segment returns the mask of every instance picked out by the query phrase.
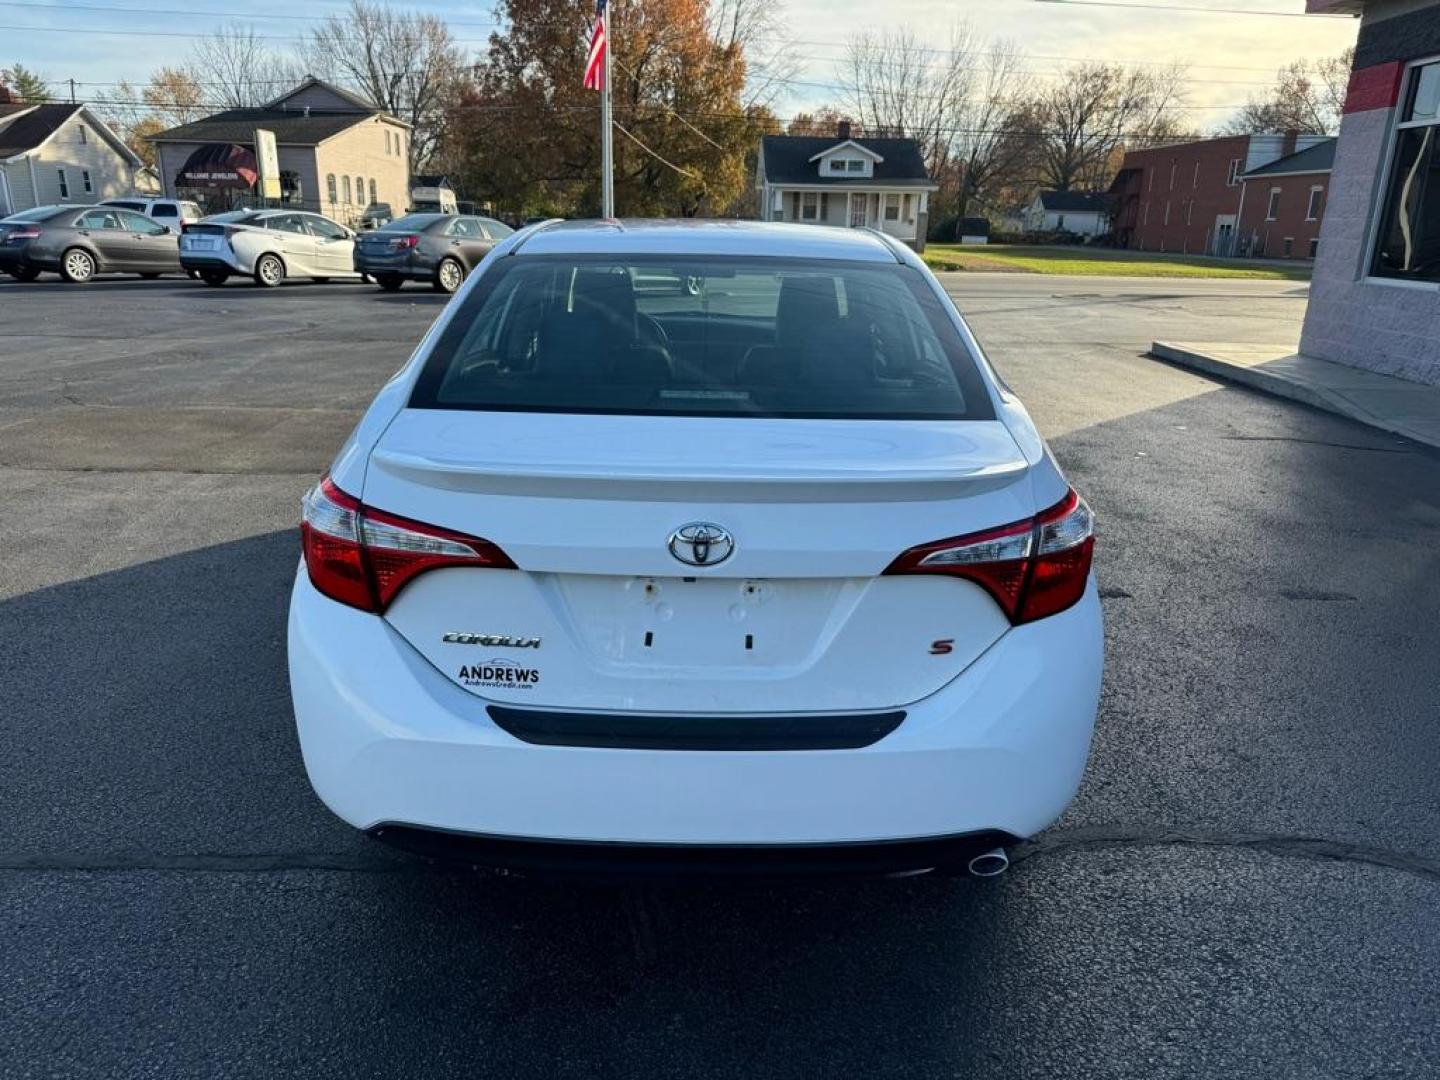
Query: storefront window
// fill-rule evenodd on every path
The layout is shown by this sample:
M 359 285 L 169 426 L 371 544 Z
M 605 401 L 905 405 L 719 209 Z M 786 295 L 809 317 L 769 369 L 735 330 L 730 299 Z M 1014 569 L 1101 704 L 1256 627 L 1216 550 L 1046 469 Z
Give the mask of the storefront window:
M 1440 282 L 1440 150 L 1436 144 L 1440 136 L 1440 61 L 1412 69 L 1409 74 L 1379 229 L 1372 273 L 1377 276 L 1422 281 Z

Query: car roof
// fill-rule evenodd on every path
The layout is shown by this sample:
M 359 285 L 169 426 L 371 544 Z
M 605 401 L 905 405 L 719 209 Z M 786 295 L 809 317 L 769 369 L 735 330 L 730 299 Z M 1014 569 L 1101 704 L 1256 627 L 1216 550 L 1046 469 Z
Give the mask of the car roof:
M 886 240 L 869 230 L 799 224 L 721 220 L 649 220 L 627 219 L 568 221 L 538 227 L 515 251 L 524 254 L 616 254 L 749 255 L 894 263 L 902 260 Z

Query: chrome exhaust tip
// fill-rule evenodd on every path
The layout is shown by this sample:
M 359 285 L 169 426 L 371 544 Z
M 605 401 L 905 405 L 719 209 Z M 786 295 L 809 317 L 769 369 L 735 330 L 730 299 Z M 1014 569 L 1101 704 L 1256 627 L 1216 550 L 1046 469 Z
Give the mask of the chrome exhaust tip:
M 966 866 L 972 876 L 983 878 L 993 878 L 1004 874 L 1008 869 L 1010 862 L 1006 850 L 1002 847 L 996 847 L 971 859 Z

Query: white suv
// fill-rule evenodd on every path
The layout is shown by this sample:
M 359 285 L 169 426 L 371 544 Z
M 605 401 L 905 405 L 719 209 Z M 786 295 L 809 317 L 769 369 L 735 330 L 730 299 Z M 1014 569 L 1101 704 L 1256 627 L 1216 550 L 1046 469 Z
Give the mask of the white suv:
M 537 225 L 502 241 L 480 265 L 370 408 L 303 506 L 303 557 L 289 609 L 289 672 L 300 742 L 313 787 L 336 814 L 375 837 L 413 849 L 519 866 L 577 863 L 899 870 L 958 865 L 986 875 L 1005 868 L 1004 848 L 1058 817 L 1081 782 L 1096 714 L 1102 673 L 1102 613 L 1091 569 L 1092 519 L 1017 400 L 997 378 L 952 302 L 914 252 L 873 231 L 759 223 L 605 222 Z M 682 291 L 636 288 L 658 278 L 689 283 Z
M 141 196 L 106 200 L 98 205 L 118 207 L 138 212 L 162 224 L 169 225 L 174 233 L 181 234 L 185 227 L 199 221 L 204 215 L 200 207 L 192 201 L 142 197 Z

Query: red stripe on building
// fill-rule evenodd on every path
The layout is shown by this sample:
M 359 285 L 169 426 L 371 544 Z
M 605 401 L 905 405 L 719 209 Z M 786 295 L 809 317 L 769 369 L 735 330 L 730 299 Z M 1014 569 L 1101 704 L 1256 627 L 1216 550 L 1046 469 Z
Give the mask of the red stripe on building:
M 1353 71 L 1348 86 L 1344 112 L 1351 113 L 1394 107 L 1398 99 L 1404 68 L 1403 64 L 1397 61 L 1377 65 Z

